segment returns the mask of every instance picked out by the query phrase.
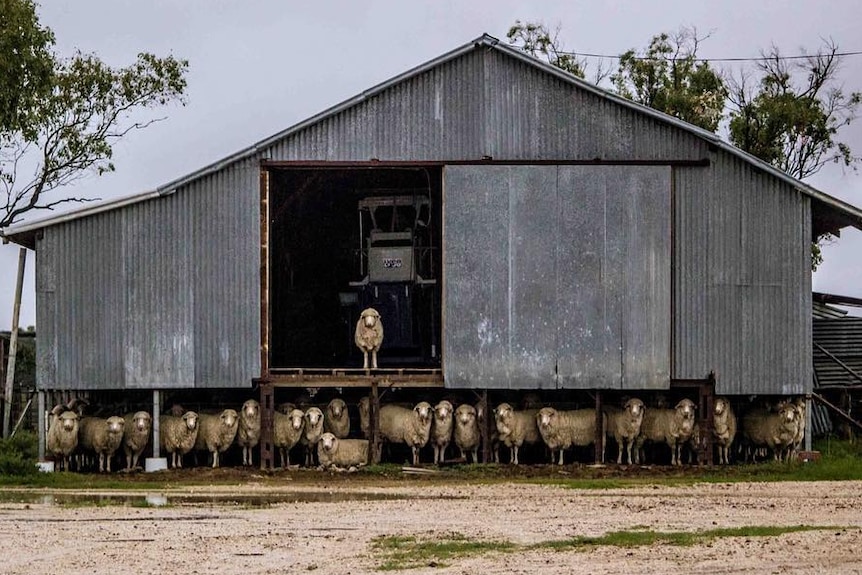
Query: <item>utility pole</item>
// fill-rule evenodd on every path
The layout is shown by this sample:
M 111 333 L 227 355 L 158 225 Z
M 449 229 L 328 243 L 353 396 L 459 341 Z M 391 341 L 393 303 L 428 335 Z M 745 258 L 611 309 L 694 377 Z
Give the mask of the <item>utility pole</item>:
M 23 286 L 23 282 L 27 248 L 21 247 L 19 251 L 18 271 L 13 313 L 9 352 L 5 385 L 3 421 L 3 438 L 9 438 L 11 420 L 11 408 L 13 396 L 16 358 L 17 351 L 19 319 Z

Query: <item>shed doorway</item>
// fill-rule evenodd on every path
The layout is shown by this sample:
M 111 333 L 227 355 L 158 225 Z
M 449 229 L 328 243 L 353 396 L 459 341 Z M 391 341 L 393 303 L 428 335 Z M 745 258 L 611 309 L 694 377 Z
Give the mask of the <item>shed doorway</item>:
M 274 167 L 268 169 L 268 292 L 269 369 L 337 369 L 362 368 L 363 358 L 353 341 L 356 322 L 362 310 L 372 306 L 380 312 L 385 334 L 379 358 L 379 368 L 436 368 L 440 366 L 441 286 L 441 167 L 401 166 L 393 167 Z

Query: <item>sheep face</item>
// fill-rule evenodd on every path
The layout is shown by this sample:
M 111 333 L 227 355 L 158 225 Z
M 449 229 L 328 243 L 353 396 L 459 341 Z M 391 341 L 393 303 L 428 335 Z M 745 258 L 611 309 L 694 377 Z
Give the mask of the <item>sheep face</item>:
M 319 408 L 313 407 L 308 409 L 305 414 L 305 419 L 308 425 L 312 427 L 318 426 L 321 422 L 322 424 L 323 414 Z
M 320 444 L 322 445 L 322 449 L 327 452 L 331 452 L 337 449 L 338 440 L 334 434 L 328 432 L 323 434 L 320 439 Z
M 61 425 L 63 430 L 68 433 L 72 433 L 75 432 L 79 417 L 76 412 L 70 411 L 65 411 L 59 416 Z
M 645 407 L 643 401 L 636 398 L 632 398 L 627 401 L 624 406 L 625 411 L 629 412 L 634 418 L 640 417 L 643 415 Z
M 476 409 L 471 405 L 463 404 L 458 407 L 455 412 L 455 420 L 458 425 L 465 427 L 471 427 L 476 419 L 477 417 Z
M 687 399 L 683 399 L 675 407 L 677 414 L 679 414 L 683 420 L 689 420 L 693 421 L 695 417 L 695 405 L 691 400 Z
M 226 409 L 220 414 L 221 426 L 229 428 L 234 427 L 237 423 L 238 415 L 235 410 L 231 409 Z
M 496 424 L 498 431 L 502 434 L 506 434 L 511 433 L 511 423 L 514 416 L 514 411 L 510 404 L 506 403 L 502 403 L 494 410 Z
M 540 428 L 546 430 L 550 429 L 554 424 L 557 418 L 557 412 L 554 408 L 546 407 L 540 410 L 537 414 L 537 422 Z
M 444 400 L 437 404 L 434 408 L 434 415 L 435 421 L 444 422 L 450 418 L 452 414 L 452 406 L 450 402 Z
M 364 326 L 368 329 L 372 329 L 376 324 L 380 316 L 380 315 L 375 309 L 371 308 L 366 308 L 361 314 L 361 318 Z
M 189 431 L 194 431 L 197 427 L 198 420 L 198 416 L 194 411 L 190 411 L 183 414 L 182 418 L 186 426 Z
M 252 420 L 258 417 L 259 411 L 259 403 L 254 400 L 248 400 L 243 404 L 242 408 L 242 412 L 247 420 Z
M 714 415 L 717 417 L 721 417 L 729 411 L 729 403 L 727 399 L 723 398 L 717 398 L 714 407 Z
M 151 417 L 149 413 L 144 411 L 139 411 L 134 414 L 133 419 L 133 425 L 135 430 L 139 432 L 145 432 L 149 431 L 150 427 Z
M 417 415 L 419 420 L 423 425 L 429 423 L 432 417 L 433 410 L 430 404 L 426 402 L 420 402 L 414 407 L 414 411 Z
M 336 398 L 329 402 L 328 406 L 328 410 L 334 418 L 339 418 L 347 407 L 344 401 L 338 398 Z
M 289 413 L 290 421 L 290 425 L 295 431 L 299 431 L 303 428 L 305 420 L 305 414 L 301 410 L 295 409 Z
M 794 404 L 785 403 L 779 407 L 779 414 L 782 420 L 787 423 L 791 423 L 797 419 L 798 412 Z
M 113 435 L 122 434 L 124 430 L 125 420 L 121 417 L 116 416 L 112 416 L 106 420 L 107 426 L 107 430 L 108 434 Z

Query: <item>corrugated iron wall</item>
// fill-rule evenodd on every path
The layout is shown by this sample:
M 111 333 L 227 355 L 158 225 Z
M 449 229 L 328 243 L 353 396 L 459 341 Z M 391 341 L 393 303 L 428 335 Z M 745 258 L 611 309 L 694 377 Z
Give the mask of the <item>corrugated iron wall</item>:
M 48 228 L 38 244 L 37 281 L 40 388 L 59 389 L 247 386 L 259 371 L 258 160 L 476 160 L 488 155 L 498 160 L 714 160 L 710 168 L 675 168 L 675 227 L 672 376 L 699 379 L 715 368 L 721 393 L 799 393 L 811 386 L 810 277 L 807 260 L 807 239 L 810 234 L 810 203 L 804 196 L 723 152 L 711 152 L 708 143 L 695 135 L 584 90 L 497 50 L 481 47 L 373 93 L 359 103 L 292 132 L 255 156 L 240 160 L 180 186 L 173 195 Z
M 259 372 L 258 167 L 253 161 L 244 161 L 199 180 L 169 196 L 48 228 L 37 246 L 37 284 L 39 388 L 44 389 L 90 389 L 222 387 L 247 387 Z
M 674 376 L 678 378 L 702 378 L 711 370 L 716 370 L 718 394 L 798 394 L 811 391 L 811 343 L 810 202 L 807 197 L 736 158 L 722 153 L 714 155 L 711 170 L 675 168 L 675 237 Z

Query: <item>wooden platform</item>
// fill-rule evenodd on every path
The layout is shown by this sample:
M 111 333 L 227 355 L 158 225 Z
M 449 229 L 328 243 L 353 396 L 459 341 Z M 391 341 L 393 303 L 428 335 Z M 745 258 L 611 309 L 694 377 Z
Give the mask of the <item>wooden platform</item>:
M 402 368 L 365 369 L 357 368 L 298 368 L 296 369 L 270 369 L 270 373 L 253 381 L 262 384 L 269 384 L 274 387 L 359 388 L 369 388 L 376 384 L 380 388 L 405 387 L 445 387 L 441 369 Z

